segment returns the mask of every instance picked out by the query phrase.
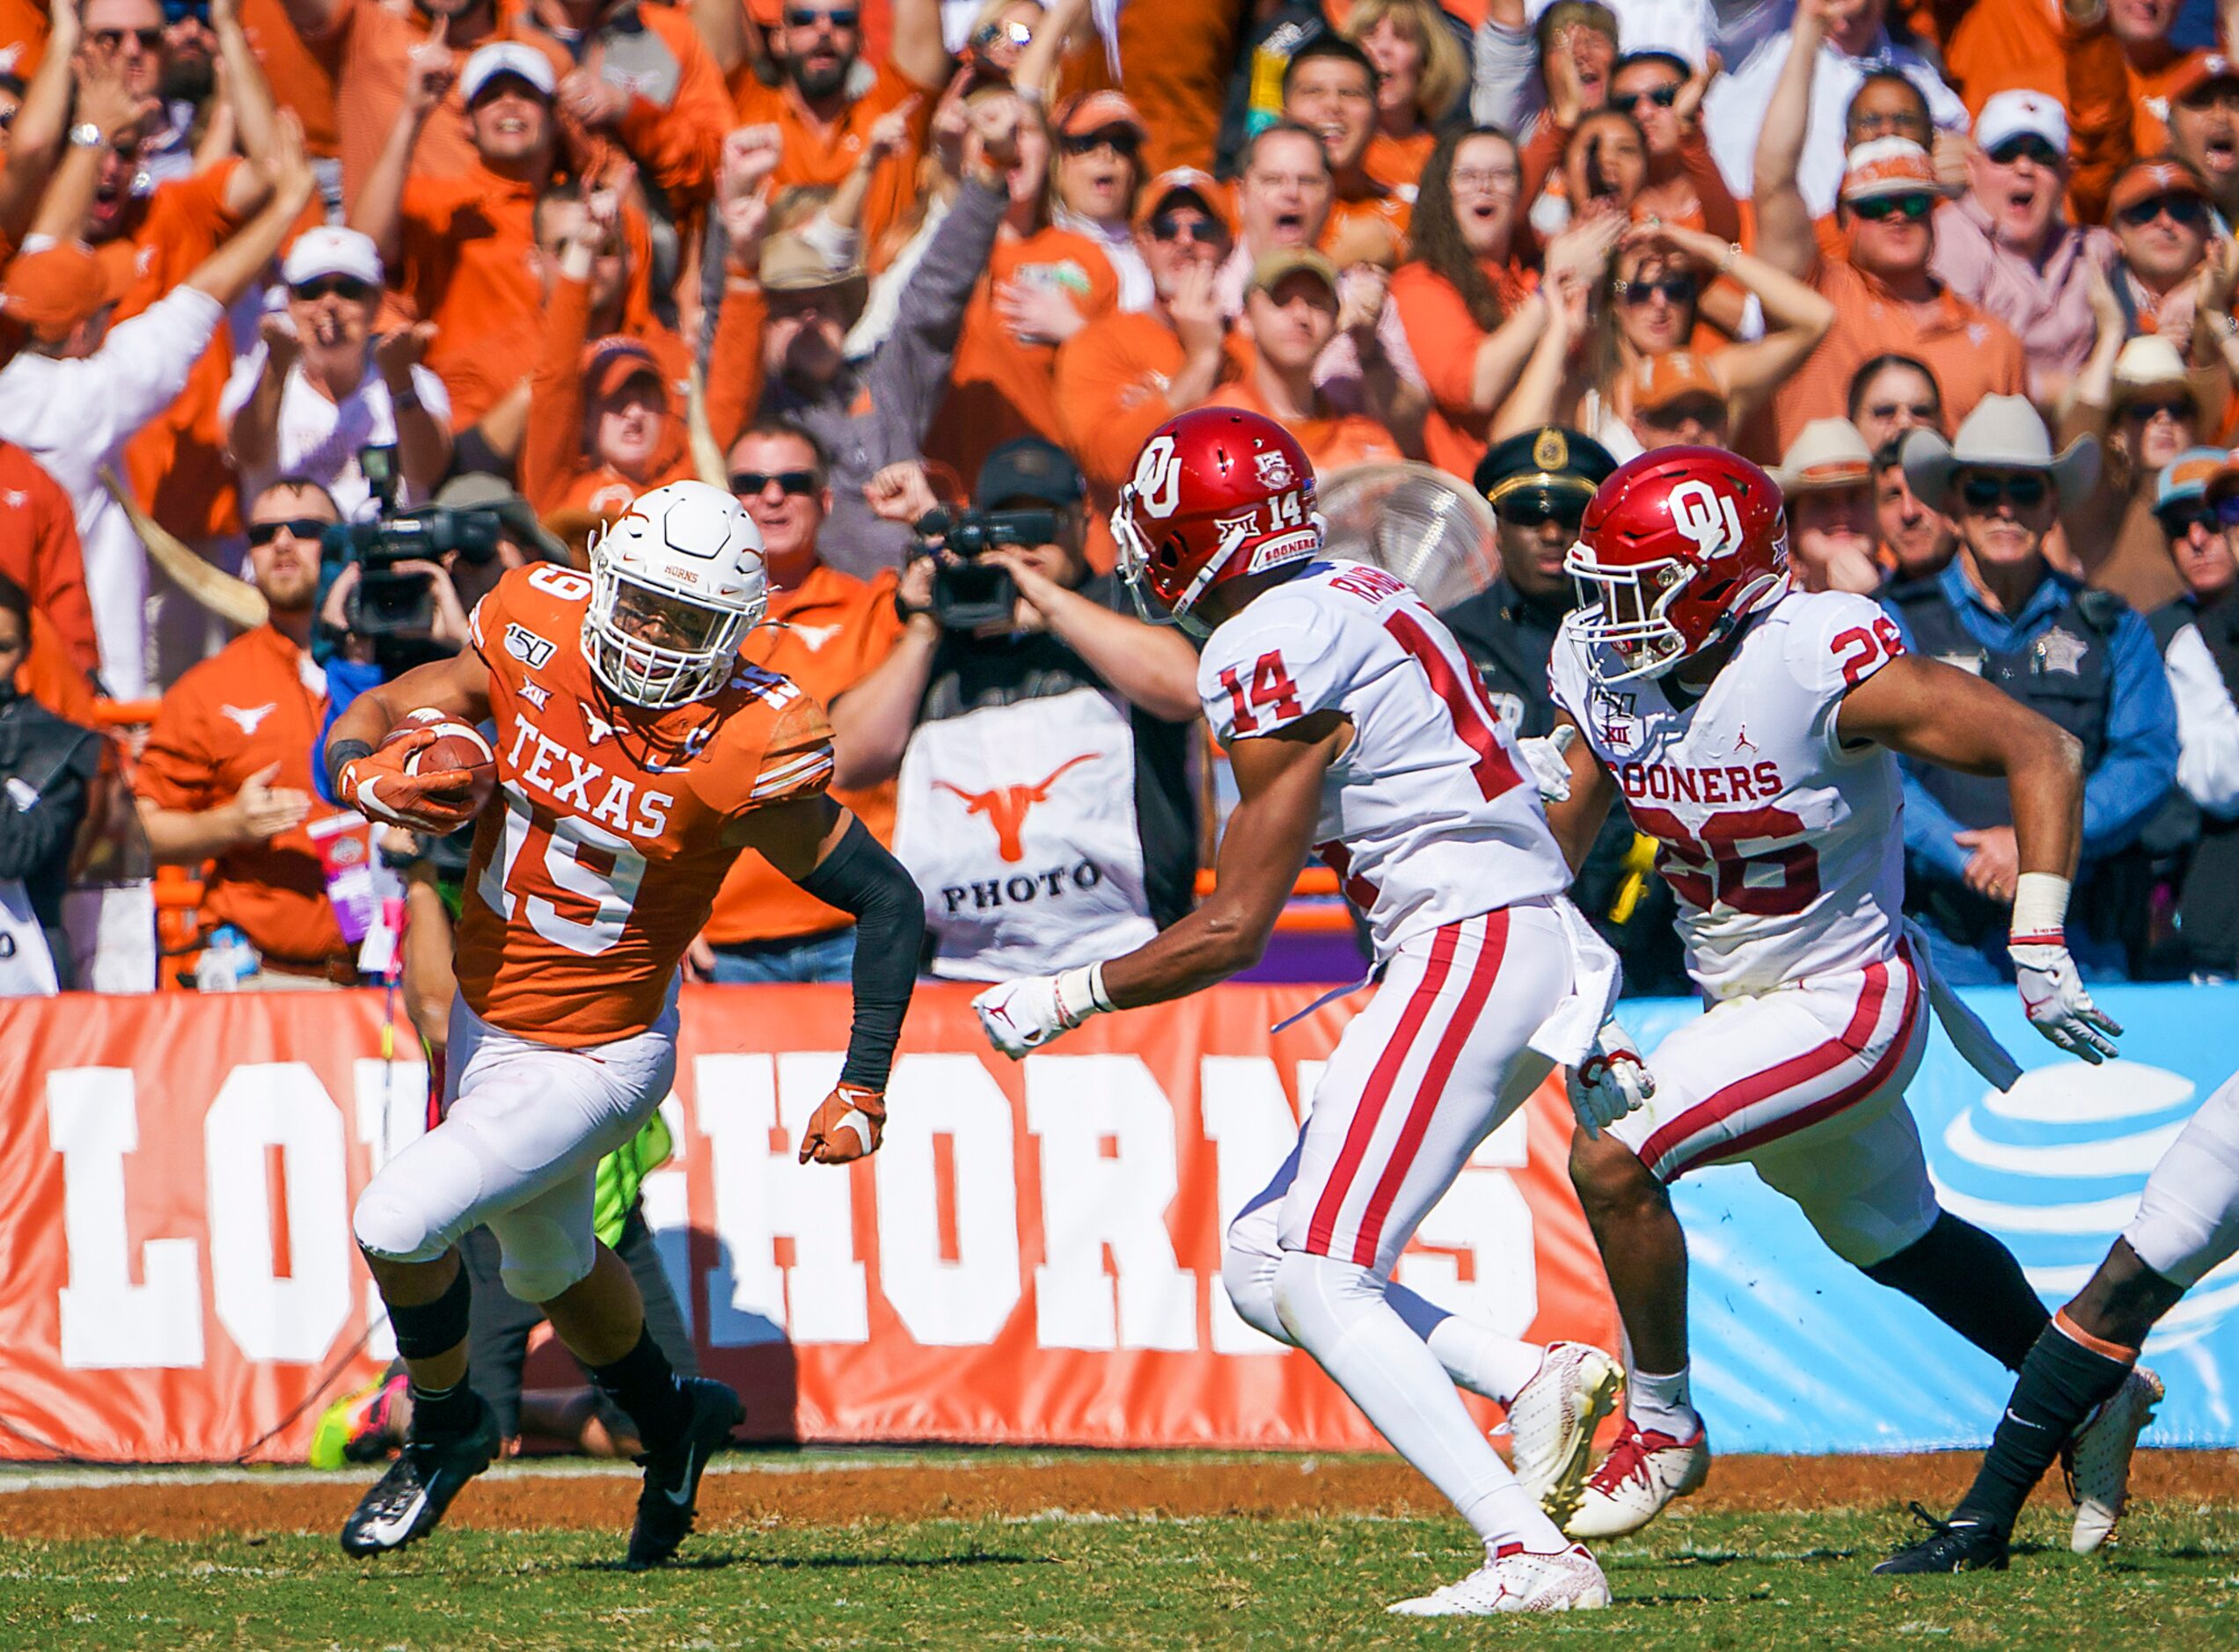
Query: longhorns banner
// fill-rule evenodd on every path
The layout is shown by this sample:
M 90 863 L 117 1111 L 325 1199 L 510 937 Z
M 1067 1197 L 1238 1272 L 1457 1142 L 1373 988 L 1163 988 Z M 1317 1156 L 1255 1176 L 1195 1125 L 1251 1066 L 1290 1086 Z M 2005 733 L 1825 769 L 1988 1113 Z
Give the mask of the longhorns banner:
M 880 1154 L 845 1171 L 795 1163 L 797 1132 L 836 1077 L 850 1016 L 845 991 L 830 988 L 687 989 L 673 1123 L 678 1156 L 647 1181 L 646 1208 L 707 1370 L 740 1387 L 754 1437 L 836 1442 L 926 1439 L 1132 1446 L 1374 1448 L 1377 1437 L 1312 1361 L 1243 1325 L 1219 1283 L 1221 1229 L 1286 1156 L 1299 1110 L 1346 1019 L 1345 1004 L 1324 1006 L 1279 1034 L 1266 1030 L 1308 1001 L 1309 989 L 1229 986 L 1170 1006 L 1101 1020 L 1017 1065 L 988 1052 L 968 1006 L 970 988 L 922 987 L 889 1093 L 892 1122 Z M 64 996 L 0 1004 L 0 1458 L 300 1461 L 320 1407 L 378 1371 L 393 1349 L 349 1230 L 350 1202 L 381 1162 L 424 1127 L 425 1073 L 401 1023 L 387 1061 L 381 994 Z M 1615 1343 L 1614 1312 L 1563 1168 L 1570 1119 L 1557 1083 L 1485 1142 L 1401 1262 L 1399 1277 L 1437 1302 L 1515 1334 Z

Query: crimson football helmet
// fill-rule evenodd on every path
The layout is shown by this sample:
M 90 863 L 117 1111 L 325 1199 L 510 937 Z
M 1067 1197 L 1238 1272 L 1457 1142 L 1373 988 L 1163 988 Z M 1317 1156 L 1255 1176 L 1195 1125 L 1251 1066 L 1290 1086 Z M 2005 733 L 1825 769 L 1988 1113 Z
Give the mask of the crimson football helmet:
M 1311 559 L 1322 546 L 1322 520 L 1315 509 L 1314 472 L 1302 448 L 1288 431 L 1270 419 L 1248 411 L 1214 407 L 1186 412 L 1160 427 L 1141 449 L 1131 479 L 1123 486 L 1110 523 L 1118 548 L 1118 567 L 1145 618 L 1171 618 L 1197 635 L 1208 630 L 1189 611 L 1216 584 Z
M 1569 623 L 1589 646 L 1591 674 L 1604 684 L 1656 676 L 1728 636 L 1745 616 L 1777 600 L 1788 588 L 1788 530 L 1782 496 L 1772 479 L 1755 464 L 1722 449 L 1661 448 L 1627 462 L 1604 481 L 1590 503 L 1564 566 L 1577 584 L 1582 605 Z

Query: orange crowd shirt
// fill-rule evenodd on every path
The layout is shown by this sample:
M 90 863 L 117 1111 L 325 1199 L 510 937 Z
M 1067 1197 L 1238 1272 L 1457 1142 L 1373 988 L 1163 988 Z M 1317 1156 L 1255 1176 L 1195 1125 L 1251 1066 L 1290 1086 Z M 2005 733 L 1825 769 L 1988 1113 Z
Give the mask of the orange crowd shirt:
M 952 374 L 952 390 L 926 440 L 927 457 L 950 464 L 958 475 L 970 479 L 988 454 L 1005 442 L 1030 434 L 1062 443 L 1065 436 L 1057 403 L 1056 376 L 1057 344 L 1021 340 L 1013 334 L 994 302 L 996 290 L 1006 284 L 1061 292 L 1085 321 L 1094 321 L 1117 310 L 1120 283 L 1101 245 L 1074 230 L 1051 227 L 995 247 L 986 275 L 965 312 Z
M 915 210 L 918 168 L 940 89 L 919 88 L 889 62 L 881 59 L 870 88 L 830 125 L 815 119 L 789 85 L 768 86 L 757 78 L 750 65 L 743 64 L 730 77 L 729 86 L 737 125 L 774 124 L 781 134 L 780 158 L 770 181 L 776 191 L 794 186 L 836 187 L 855 167 L 874 124 L 885 114 L 915 101 L 907 143 L 880 164 L 865 201 L 861 221 L 862 242 L 875 269 L 883 260 L 877 255 L 888 229 Z
M 389 139 L 403 105 L 411 49 L 427 40 L 428 24 L 418 10 L 407 7 L 401 15 L 374 0 L 342 0 L 330 33 L 307 43 L 333 76 L 346 206 L 352 200 Z M 421 132 L 412 157 L 414 173 L 455 176 L 478 159 L 470 137 L 462 95 L 455 84 Z M 465 40 L 454 31 L 449 40 L 459 67 L 476 47 L 512 34 L 511 21 L 521 9 L 521 0 L 495 0 L 499 23 L 487 40 Z
M 1185 361 L 1182 346 L 1170 325 L 1154 312 L 1116 311 L 1085 327 L 1058 350 L 1056 389 L 1065 441 L 1091 484 L 1092 500 L 1104 495 L 1108 510 L 1119 485 L 1130 475 L 1143 442 L 1174 413 L 1166 393 Z M 1249 361 L 1248 346 L 1231 333 L 1222 378 L 1237 376 Z
M 521 492 L 541 518 L 575 509 L 604 517 L 617 516 L 639 493 L 665 483 L 693 478 L 686 418 L 690 356 L 681 340 L 663 327 L 637 340 L 651 352 L 666 387 L 668 408 L 662 439 L 647 479 L 639 482 L 591 459 L 586 447 L 587 400 L 584 371 L 590 296 L 588 283 L 562 277 L 557 283 L 536 367 L 521 460 Z
M 1379 131 L 1372 137 L 1363 158 L 1363 169 L 1372 179 L 1411 204 L 1423 169 L 1437 143 L 1438 134 L 1426 127 L 1407 138 L 1395 138 Z
M 50 26 L 46 8 L 29 0 L 0 0 L 0 70 L 11 73 L 28 83 L 43 58 Z
M 1467 479 L 1487 451 L 1492 413 L 1471 406 L 1477 352 L 1489 333 L 1477 325 L 1457 288 L 1422 262 L 1410 262 L 1394 273 L 1388 287 L 1432 403 L 1424 430 L 1426 457 L 1431 464 Z M 1526 300 L 1537 284 L 1534 276 L 1516 265 L 1482 263 L 1506 312 Z
M 0 570 L 22 588 L 33 607 L 44 614 L 77 671 L 89 673 L 98 669 L 99 655 L 73 504 L 67 492 L 26 450 L 11 442 L 0 442 Z
M 752 663 L 781 675 L 828 706 L 883 662 L 901 633 L 902 623 L 893 601 L 898 575 L 889 570 L 865 581 L 818 563 L 797 587 L 771 593 L 767 622 L 747 636 L 741 653 Z M 824 933 L 852 925 L 852 917 L 807 894 L 750 849 L 740 854 L 717 895 L 706 934 L 714 943 L 773 941 Z M 890 843 L 895 818 L 896 783 L 890 779 L 871 788 L 833 792 L 835 799 L 852 809 L 882 843 Z
M 329 59 L 307 44 L 296 31 L 282 0 L 239 0 L 238 9 L 245 31 L 269 82 L 274 97 L 280 106 L 294 111 L 304 125 L 307 150 L 319 157 L 337 156 L 340 134 L 333 71 Z
M 135 795 L 164 809 L 203 812 L 229 803 L 249 777 L 277 763 L 273 786 L 315 794 L 311 763 L 327 705 L 323 675 L 293 641 L 268 625 L 246 632 L 188 671 L 165 694 L 137 769 Z M 206 930 L 225 922 L 237 925 L 264 954 L 297 965 L 317 965 L 348 957 L 348 951 L 326 893 L 321 858 L 307 832 L 299 826 L 270 840 L 216 857 L 206 882 L 201 918 Z
M 1254 386 L 1248 375 L 1218 388 L 1203 405 L 1239 408 L 1274 420 L 1294 436 L 1313 464 L 1317 477 L 1324 481 L 1335 471 L 1357 464 L 1398 462 L 1404 457 L 1389 431 L 1372 419 L 1357 413 L 1334 413 L 1301 420 L 1278 416 Z
M 823 793 L 834 770 L 829 725 L 817 699 L 780 675 L 742 662 L 717 693 L 665 711 L 638 707 L 614 698 L 594 675 L 579 640 L 592 587 L 589 576 L 549 564 L 509 572 L 474 610 L 471 641 L 487 667 L 499 788 L 477 824 L 457 939 L 457 979 L 465 1001 L 493 1025 L 545 1044 L 578 1049 L 642 1033 L 660 1016 L 684 950 L 706 925 L 716 893 L 736 856 L 734 823 L 751 810 Z

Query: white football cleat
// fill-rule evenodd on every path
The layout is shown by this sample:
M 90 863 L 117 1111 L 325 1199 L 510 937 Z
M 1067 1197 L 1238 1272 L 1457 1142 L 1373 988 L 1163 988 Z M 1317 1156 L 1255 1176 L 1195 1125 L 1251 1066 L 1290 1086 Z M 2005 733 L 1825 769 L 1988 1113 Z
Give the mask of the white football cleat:
M 1394 1604 L 1387 1610 L 1393 1614 L 1425 1617 L 1495 1615 L 1508 1612 L 1550 1612 L 1606 1608 L 1612 1598 L 1604 1574 L 1582 1545 L 1547 1555 L 1526 1552 L 1520 1543 L 1503 1544 L 1490 1553 L 1484 1565 L 1464 1578 L 1425 1596 Z
M 1622 1368 L 1601 1349 L 1584 1344 L 1560 1341 L 1546 1347 L 1539 1371 L 1516 1395 L 1508 1412 L 1515 1478 L 1559 1527 L 1577 1509 L 1597 1426 L 1613 1411 L 1623 1385 Z
M 2120 1388 L 2077 1430 L 2070 1447 L 2069 1479 L 2075 1510 L 2071 1537 L 2071 1550 L 2079 1555 L 2095 1553 L 2111 1537 L 2126 1505 L 2132 1460 L 2138 1439 L 2165 1393 L 2164 1384 L 2153 1371 L 2140 1366 L 2128 1374 Z
M 1628 1417 L 1613 1449 L 1586 1482 L 1577 1512 L 1562 1524 L 1566 1534 L 1576 1538 L 1622 1536 L 1648 1525 L 1673 1499 L 1692 1494 L 1706 1481 L 1711 1458 L 1700 1416 L 1691 1436 L 1681 1440 L 1656 1430 L 1642 1430 Z

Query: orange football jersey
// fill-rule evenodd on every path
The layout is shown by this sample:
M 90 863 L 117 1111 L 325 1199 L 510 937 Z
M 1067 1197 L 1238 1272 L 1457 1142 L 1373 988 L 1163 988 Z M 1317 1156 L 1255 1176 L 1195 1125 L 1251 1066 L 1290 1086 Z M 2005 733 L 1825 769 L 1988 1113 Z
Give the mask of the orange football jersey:
M 661 712 L 618 701 L 594 676 L 580 641 L 592 584 L 589 575 L 545 564 L 509 573 L 472 616 L 472 643 L 488 668 L 500 785 L 477 828 L 457 938 L 457 979 L 469 1005 L 494 1026 L 545 1044 L 580 1048 L 641 1033 L 659 1016 L 683 952 L 701 928 L 737 848 L 724 842 L 732 822 L 752 809 L 823 792 L 833 771 L 830 728 L 820 704 L 784 676 L 742 662 L 717 694 Z

